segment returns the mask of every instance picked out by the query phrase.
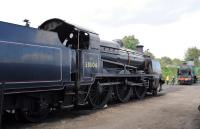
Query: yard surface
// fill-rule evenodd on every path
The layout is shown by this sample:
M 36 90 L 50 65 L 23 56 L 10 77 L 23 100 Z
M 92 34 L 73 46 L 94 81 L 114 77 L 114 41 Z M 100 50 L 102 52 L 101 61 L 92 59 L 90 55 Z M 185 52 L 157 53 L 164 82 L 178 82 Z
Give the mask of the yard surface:
M 3 128 L 8 129 L 18 129 L 16 128 L 25 129 L 200 129 L 200 112 L 198 111 L 198 107 L 200 104 L 200 83 L 198 86 L 197 84 L 192 86 L 163 86 L 164 90 L 156 97 L 148 96 L 143 100 L 133 100 L 127 103 L 123 104 L 113 104 L 104 109 L 98 110 L 89 110 L 67 111 L 65 110 L 56 112 L 51 114 L 46 120 L 41 123 L 32 124 L 28 123 L 18 122 L 11 118 L 3 121 Z

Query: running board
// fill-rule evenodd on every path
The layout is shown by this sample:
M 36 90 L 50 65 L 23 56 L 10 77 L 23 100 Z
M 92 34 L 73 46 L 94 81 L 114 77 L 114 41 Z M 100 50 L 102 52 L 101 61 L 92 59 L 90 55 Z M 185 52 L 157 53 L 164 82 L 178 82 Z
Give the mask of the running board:
M 75 107 L 73 106 L 75 105 L 68 105 L 64 106 L 66 105 L 61 105 L 61 109 L 67 109 Z
M 129 81 L 125 81 L 126 84 L 130 86 L 139 86 L 143 87 L 144 86 L 143 83 L 134 83 Z
M 125 83 L 122 82 L 109 82 L 107 83 L 99 83 L 100 86 L 107 86 L 120 85 Z M 130 81 L 125 81 L 126 86 L 127 85 L 132 86 L 139 86 L 143 87 L 145 85 L 142 83 L 134 83 Z
M 104 86 L 117 85 L 124 84 L 121 82 L 109 82 L 107 83 L 99 83 L 100 86 Z

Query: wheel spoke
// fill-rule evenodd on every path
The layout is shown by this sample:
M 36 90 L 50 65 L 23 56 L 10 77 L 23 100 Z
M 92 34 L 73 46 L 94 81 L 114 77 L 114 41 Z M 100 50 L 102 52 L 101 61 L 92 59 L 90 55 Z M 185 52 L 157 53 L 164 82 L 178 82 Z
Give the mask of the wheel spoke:
M 34 99 L 30 99 L 30 103 L 31 107 L 25 111 L 20 111 L 24 119 L 30 122 L 38 122 L 46 118 L 50 111 L 49 107 L 48 106 L 46 107 L 41 107 L 42 104 L 36 100 Z
M 137 86 L 135 88 L 135 94 L 138 99 L 143 99 L 146 93 L 146 89 L 147 90 L 145 87 Z
M 132 91 L 132 88 L 127 85 L 121 85 L 119 86 L 115 86 L 114 90 L 115 94 L 116 97 L 119 102 L 126 102 L 130 99 Z
M 100 85 L 92 85 L 89 95 L 89 97 L 88 97 L 90 105 L 94 108 L 99 108 L 104 107 L 105 103 L 106 105 L 111 95 L 111 87 L 107 87 L 101 86 L 100 88 Z

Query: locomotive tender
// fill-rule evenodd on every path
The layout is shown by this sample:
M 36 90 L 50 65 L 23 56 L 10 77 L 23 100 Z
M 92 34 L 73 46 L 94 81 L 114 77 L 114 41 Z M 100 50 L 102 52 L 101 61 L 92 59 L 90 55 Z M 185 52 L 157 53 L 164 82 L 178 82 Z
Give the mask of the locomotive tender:
M 134 51 L 126 49 L 123 47 L 121 42 L 111 41 L 113 42 L 104 41 L 100 41 L 99 35 L 96 33 L 88 30 L 65 22 L 65 21 L 58 19 L 50 19 L 40 25 L 38 29 L 29 27 L 2 22 L 0 22 L 0 78 L 1 98 L 0 96 L 1 115 L 2 117 L 2 112 L 13 113 L 18 117 L 22 117 L 28 121 L 35 122 L 44 119 L 51 110 L 59 108 L 69 108 L 81 105 L 88 105 L 93 108 L 100 108 L 105 106 L 112 97 L 119 102 L 126 102 L 133 96 L 134 96 L 140 99 L 144 97 L 147 92 L 157 95 L 158 88 L 162 85 L 160 65 L 158 61 L 154 60 L 143 54 L 143 46 L 138 46 L 138 51 Z

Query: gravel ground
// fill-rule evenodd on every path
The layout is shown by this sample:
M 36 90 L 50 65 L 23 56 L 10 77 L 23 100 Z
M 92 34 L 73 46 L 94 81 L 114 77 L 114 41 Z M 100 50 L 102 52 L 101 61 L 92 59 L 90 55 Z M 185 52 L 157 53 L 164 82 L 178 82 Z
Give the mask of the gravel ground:
M 18 128 L 23 129 L 200 129 L 200 113 L 197 109 L 200 102 L 200 85 L 193 86 L 164 86 L 164 91 L 156 97 L 148 96 L 144 100 L 140 101 L 134 100 L 129 102 L 125 104 L 117 104 L 109 105 L 108 108 L 103 109 L 99 110 L 90 110 L 68 111 L 61 111 L 51 114 L 48 119 L 41 123 L 34 124 L 18 122 L 11 118 L 3 122 L 4 125 L 3 128 L 8 129 L 14 129 Z

